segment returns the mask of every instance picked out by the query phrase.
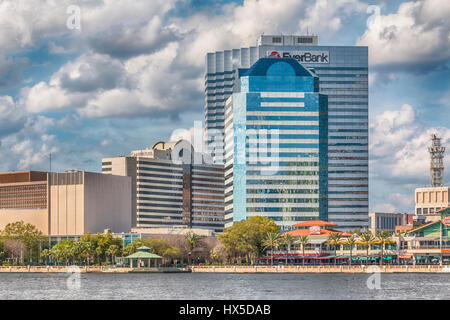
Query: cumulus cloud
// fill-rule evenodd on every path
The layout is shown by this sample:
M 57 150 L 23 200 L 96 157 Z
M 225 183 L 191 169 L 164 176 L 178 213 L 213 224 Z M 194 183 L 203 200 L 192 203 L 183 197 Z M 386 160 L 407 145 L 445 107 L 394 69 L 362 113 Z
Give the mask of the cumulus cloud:
M 89 44 L 92 49 L 97 52 L 112 55 L 110 56 L 121 58 L 127 58 L 138 55 L 151 53 L 163 48 L 170 42 L 178 39 L 176 32 L 169 27 L 163 27 L 160 16 L 153 16 L 148 22 L 141 25 L 129 27 L 122 25 L 117 25 L 103 33 L 97 35 L 89 40 Z
M 7 0 L 0 2 L 0 22 L 2 27 L 0 33 L 0 46 L 4 52 L 14 52 L 35 45 L 40 41 L 50 39 L 57 36 L 63 36 L 82 38 L 92 33 L 101 33 L 120 23 L 130 25 L 147 21 L 149 17 L 165 14 L 174 7 L 176 0 L 154 0 L 150 2 L 146 0 L 137 0 L 133 1 L 123 0 L 97 0 L 83 1 L 61 0 L 56 1 L 48 0 Z M 66 9 L 74 5 L 80 7 L 80 14 L 81 30 L 67 28 L 67 21 L 72 13 Z
M 8 171 L 11 170 L 27 170 L 31 169 L 42 168 L 43 163 L 48 162 L 48 153 L 59 151 L 57 137 L 49 132 L 55 125 L 55 120 L 42 116 L 30 116 L 26 117 L 22 117 L 23 123 L 14 130 L 0 137 L 0 156 L 1 154 L 0 170 Z
M 7 58 L 1 55 L 0 56 L 0 91 L 6 90 L 11 88 L 19 83 L 22 77 L 24 69 L 28 66 L 28 59 L 24 58 Z
M 414 109 L 409 105 L 405 104 L 398 110 L 384 112 L 376 117 L 374 121 L 370 124 L 369 149 L 371 157 L 371 166 L 373 169 L 373 176 L 375 179 L 397 184 L 405 184 L 409 183 L 420 184 L 428 183 L 430 159 L 427 148 L 431 144 L 430 139 L 432 133 L 435 133 L 442 138 L 442 145 L 450 146 L 450 129 L 446 127 L 440 127 L 428 128 L 419 122 L 416 116 Z M 450 169 L 450 156 L 445 158 L 445 166 Z
M 413 193 L 409 194 L 397 193 L 390 193 L 385 197 L 381 197 L 380 201 L 374 206 L 373 211 L 377 212 L 394 213 L 398 213 L 400 212 L 405 213 L 414 212 L 414 198 Z
M 87 53 L 68 63 L 52 76 L 48 82 L 41 82 L 30 88 L 22 90 L 22 101 L 30 112 L 40 112 L 74 107 L 83 117 L 110 117 L 148 115 L 159 116 L 163 115 L 178 116 L 180 112 L 196 109 L 201 110 L 203 103 L 203 65 L 206 52 L 252 44 L 266 30 L 283 33 L 302 33 L 308 27 L 313 30 L 333 33 L 340 29 L 342 17 L 364 10 L 366 6 L 357 0 L 345 0 L 333 1 L 319 0 L 315 2 L 292 0 L 277 2 L 266 0 L 248 0 L 241 5 L 233 4 L 224 5 L 219 13 L 214 14 L 202 12 L 185 18 L 163 17 L 174 5 L 174 1 L 160 1 L 152 5 L 152 14 L 143 21 L 141 9 L 147 12 L 140 1 L 129 8 L 123 1 L 111 3 L 105 1 L 104 7 L 95 1 L 84 4 L 81 8 L 83 34 L 98 25 L 99 31 L 88 41 L 92 52 Z M 130 24 L 126 17 L 135 11 L 137 15 Z M 114 16 L 121 22 L 114 24 Z M 331 22 L 323 25 L 324 20 Z
M 108 55 L 86 54 L 60 68 L 51 78 L 49 82 L 41 82 L 30 88 L 23 89 L 21 93 L 21 102 L 28 111 L 36 113 L 66 108 L 76 108 L 81 116 L 97 118 L 123 116 L 153 115 L 160 116 L 177 116 L 180 110 L 186 111 L 202 107 L 201 78 L 185 78 L 183 74 L 172 69 L 173 59 L 177 56 L 179 48 L 177 43 L 172 43 L 163 49 L 153 54 L 139 56 L 122 62 Z
M 450 2 L 445 0 L 424 0 L 420 1 L 402 3 L 396 13 L 376 16 L 371 21 L 367 30 L 357 41 L 357 45 L 364 45 L 369 46 L 369 57 L 371 64 L 378 69 L 391 72 L 398 70 L 417 72 L 422 72 L 445 65 L 450 60 L 450 23 Z
M 17 106 L 11 96 L 0 96 L 0 137 L 10 134 L 19 130 L 24 124 L 26 120 L 25 118 L 25 114 L 22 109 Z
M 240 5 L 232 4 L 224 6 L 220 14 L 215 15 L 200 13 L 187 18 L 176 18 L 172 20 L 172 26 L 178 30 L 183 36 L 182 44 L 185 49 L 182 57 L 183 61 L 196 66 L 203 66 L 205 53 L 238 47 L 256 45 L 258 36 L 269 31 L 274 34 L 304 34 L 308 28 L 319 34 L 333 34 L 339 30 L 341 26 L 342 19 L 349 16 L 353 13 L 362 12 L 366 9 L 367 5 L 357 0 L 341 0 L 335 1 L 319 0 L 315 2 L 309 1 L 288 0 L 284 1 L 260 0 L 249 0 Z

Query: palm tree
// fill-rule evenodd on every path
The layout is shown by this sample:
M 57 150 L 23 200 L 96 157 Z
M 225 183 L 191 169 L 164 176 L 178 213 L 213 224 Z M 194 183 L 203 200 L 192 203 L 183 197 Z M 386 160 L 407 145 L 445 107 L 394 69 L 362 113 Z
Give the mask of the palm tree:
M 349 263 L 351 266 L 352 262 L 352 254 L 353 248 L 357 241 L 355 236 L 353 235 L 351 236 L 350 237 L 346 239 L 346 244 L 350 245 L 350 261 Z
M 369 248 L 375 239 L 375 238 L 371 232 L 363 232 L 365 233 L 361 233 L 360 237 L 362 242 L 366 248 L 366 262 L 368 265 L 369 252 Z
M 286 249 L 286 266 L 288 263 L 288 257 L 291 244 L 294 242 L 292 235 L 288 234 L 284 234 L 280 239 L 280 244 L 285 245 Z
M 336 266 L 336 257 L 337 245 L 339 245 L 341 240 L 341 235 L 342 234 L 334 232 L 336 233 L 331 233 L 328 238 L 328 242 L 329 244 L 334 246 L 334 263 Z
M 119 253 L 120 249 L 118 245 L 110 245 L 108 249 L 107 248 L 107 252 L 110 256 L 111 254 L 111 263 L 114 264 L 115 264 L 115 256 Z
M 189 250 L 188 255 L 188 264 L 191 265 L 191 254 L 192 252 L 195 248 L 200 240 L 200 237 L 196 234 L 192 232 L 186 234 L 186 239 L 188 250 Z
M 309 243 L 309 237 L 307 235 L 303 235 L 298 237 L 297 243 L 301 244 L 302 250 L 302 264 L 304 267 L 305 261 L 305 245 Z
M 89 241 L 83 241 L 81 242 L 82 252 L 83 256 L 85 256 L 87 261 L 87 265 L 89 266 L 91 257 L 93 254 L 95 250 L 94 245 Z
M 383 263 L 384 253 L 384 247 L 385 243 L 391 240 L 391 234 L 389 231 L 385 230 L 381 231 L 377 231 L 376 235 L 377 240 L 379 240 L 381 244 L 381 254 L 380 265 L 384 264 Z
M 265 249 L 270 248 L 271 250 L 271 265 L 273 265 L 273 248 L 278 246 L 280 242 L 280 237 L 279 233 L 272 232 L 268 232 L 263 242 L 263 245 Z
M 96 247 L 94 251 L 95 251 L 95 254 L 97 255 L 97 259 L 100 266 L 101 264 L 101 257 L 103 254 L 103 249 L 99 246 L 97 247 Z
M 50 251 L 49 249 L 45 249 L 41 251 L 41 258 L 44 258 L 46 266 L 48 263 L 48 259 L 50 256 Z
M 61 244 L 58 244 L 56 245 L 50 249 L 50 257 L 54 260 L 54 264 L 57 265 L 58 265 L 59 262 L 63 255 L 62 248 Z

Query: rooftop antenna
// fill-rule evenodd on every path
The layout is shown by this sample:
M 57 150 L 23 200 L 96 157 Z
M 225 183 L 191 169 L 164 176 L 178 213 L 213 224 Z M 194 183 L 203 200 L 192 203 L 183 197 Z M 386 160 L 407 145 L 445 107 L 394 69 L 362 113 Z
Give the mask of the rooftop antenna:
M 49 171 L 51 174 L 52 170 L 52 153 L 49 153 Z
M 441 139 L 436 134 L 431 135 L 432 146 L 427 148 L 431 156 L 430 175 L 430 181 L 432 187 L 442 187 L 444 184 L 444 174 L 443 176 L 444 170 L 443 159 L 444 157 L 445 147 L 441 146 Z

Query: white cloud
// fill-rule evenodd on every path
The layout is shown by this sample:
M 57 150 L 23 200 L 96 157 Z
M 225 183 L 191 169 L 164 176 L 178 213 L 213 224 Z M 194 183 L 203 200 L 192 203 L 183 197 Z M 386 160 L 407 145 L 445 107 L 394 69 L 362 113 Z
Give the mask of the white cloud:
M 55 120 L 41 116 L 28 116 L 24 124 L 15 131 L 0 137 L 0 168 L 5 171 L 14 170 L 24 170 L 40 168 L 48 159 L 48 154 L 59 151 L 58 142 L 56 136 L 49 133 L 55 124 Z
M 420 1 L 402 3 L 395 14 L 381 15 L 374 18 L 366 31 L 357 42 L 357 45 L 364 45 L 369 46 L 369 60 L 372 65 L 388 70 L 399 69 L 415 71 L 422 71 L 445 64 L 450 58 L 450 17 L 450 2 L 446 0 L 424 0 Z
M 351 15 L 352 13 L 364 11 L 367 6 L 357 0 L 342 0 L 334 1 L 320 0 L 316 2 L 293 0 L 280 1 L 266 0 L 247 0 L 241 5 L 232 5 L 224 6 L 221 14 L 213 16 L 201 13 L 187 18 L 173 19 L 173 27 L 178 29 L 184 37 L 183 44 L 184 54 L 180 59 L 195 66 L 203 66 L 205 53 L 238 47 L 256 45 L 257 38 L 263 33 L 280 34 L 305 34 L 307 29 L 320 34 L 333 34 L 340 29 L 342 18 Z
M 173 8 L 176 0 L 136 0 L 132 1 L 124 0 L 95 0 L 83 1 L 61 0 L 56 1 L 50 0 L 5 0 L 0 2 L 0 46 L 4 52 L 15 52 L 33 46 L 40 41 L 63 35 L 68 37 L 83 38 L 93 33 L 100 33 L 108 30 L 113 26 L 121 23 L 130 25 L 146 21 L 151 17 L 157 15 L 163 15 Z M 66 9 L 72 5 L 80 6 L 80 14 L 81 30 L 72 30 L 67 28 L 67 21 L 70 16 Z
M 414 194 L 390 193 L 386 198 L 380 201 L 380 203 L 376 204 L 373 210 L 374 212 L 393 213 L 406 213 L 414 211 Z
M 399 110 L 387 111 L 377 116 L 374 121 L 370 124 L 369 148 L 374 178 L 397 183 L 421 183 L 428 181 L 430 160 L 427 147 L 431 144 L 430 137 L 432 133 L 437 133 L 442 139 L 442 145 L 450 146 L 450 129 L 446 127 L 427 128 L 417 120 L 414 109 L 409 105 L 405 104 Z M 446 156 L 445 161 L 446 168 L 450 168 L 450 157 Z
M 73 62 L 68 62 L 53 75 L 48 83 L 41 82 L 30 88 L 22 89 L 20 103 L 24 105 L 29 112 L 36 113 L 67 108 L 75 108 L 82 116 L 96 118 L 100 117 L 131 116 L 149 114 L 163 116 L 177 116 L 179 111 L 202 107 L 201 78 L 185 78 L 182 73 L 172 69 L 172 64 L 179 51 L 179 47 L 176 42 L 172 42 L 163 49 L 152 54 L 138 56 L 122 62 L 107 55 L 91 54 L 82 55 Z

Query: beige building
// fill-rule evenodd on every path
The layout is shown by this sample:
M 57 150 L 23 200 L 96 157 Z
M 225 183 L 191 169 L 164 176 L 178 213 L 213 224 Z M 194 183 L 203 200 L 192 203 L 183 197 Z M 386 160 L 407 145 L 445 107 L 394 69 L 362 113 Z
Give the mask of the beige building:
M 81 235 L 88 232 L 95 233 L 109 229 L 113 232 L 129 232 L 131 225 L 131 179 L 127 177 L 110 175 L 80 171 L 71 171 L 60 173 L 51 173 L 27 171 L 0 174 L 0 229 L 4 228 L 10 222 L 23 221 L 34 225 L 46 235 Z
M 417 216 L 425 216 L 428 221 L 434 221 L 439 220 L 439 215 L 435 213 L 443 208 L 450 206 L 450 200 L 449 195 L 450 187 L 429 187 L 425 188 L 417 188 L 415 191 L 415 212 Z
M 387 213 L 373 212 L 369 212 L 369 227 L 370 231 L 374 234 L 379 231 L 384 231 L 395 232 L 396 227 L 399 226 L 406 225 L 408 222 L 408 214 L 404 213 Z

